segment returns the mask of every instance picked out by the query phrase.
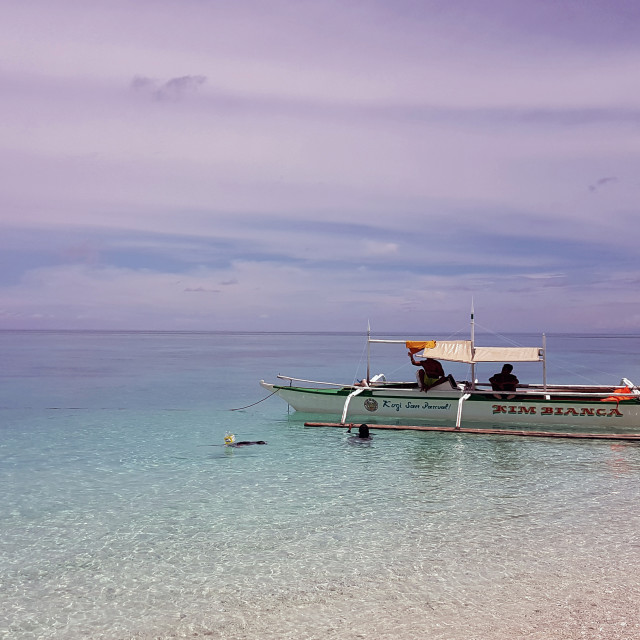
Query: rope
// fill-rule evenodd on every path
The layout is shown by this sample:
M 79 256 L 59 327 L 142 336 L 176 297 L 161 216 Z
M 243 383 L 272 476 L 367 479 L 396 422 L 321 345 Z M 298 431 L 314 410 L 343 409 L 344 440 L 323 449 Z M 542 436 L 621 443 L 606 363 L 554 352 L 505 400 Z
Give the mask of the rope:
M 236 411 L 245 409 L 256 405 L 264 401 L 272 396 L 278 392 L 276 391 L 275 391 L 270 394 L 264 398 L 256 402 L 246 406 L 242 407 L 229 409 L 231 411 Z
M 367 343 L 365 341 L 360 357 L 360 359 L 356 368 L 356 373 L 355 373 L 353 378 L 352 385 L 354 385 L 358 378 L 358 373 L 362 364 L 366 351 L 367 347 Z M 365 371 L 365 376 L 363 377 L 366 377 L 366 373 Z

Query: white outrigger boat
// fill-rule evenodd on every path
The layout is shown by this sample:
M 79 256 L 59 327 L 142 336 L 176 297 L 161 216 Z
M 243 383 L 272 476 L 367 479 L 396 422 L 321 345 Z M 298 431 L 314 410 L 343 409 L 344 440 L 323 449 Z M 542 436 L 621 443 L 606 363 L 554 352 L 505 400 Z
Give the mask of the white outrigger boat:
M 367 378 L 356 385 L 314 381 L 278 375 L 285 384 L 259 383 L 266 389 L 282 398 L 296 411 L 340 418 L 340 423 L 363 421 L 371 422 L 408 420 L 421 424 L 454 424 L 458 429 L 464 419 L 465 424 L 488 423 L 512 428 L 550 426 L 584 427 L 610 430 L 640 428 L 640 389 L 624 377 L 618 385 L 549 385 L 546 380 L 546 339 L 542 337 L 543 347 L 483 347 L 475 345 L 473 313 L 471 314 L 471 340 L 439 340 L 417 341 L 374 339 L 367 335 Z M 370 377 L 370 345 L 375 343 L 402 344 L 411 351 L 419 349 L 419 357 L 468 364 L 471 368 L 471 381 L 455 381 L 449 376 L 426 391 L 421 391 L 417 382 L 388 381 L 382 373 Z M 496 392 L 489 383 L 480 383 L 475 378 L 475 365 L 479 363 L 511 363 L 515 362 L 542 362 L 543 379 L 541 384 L 518 384 L 516 391 Z

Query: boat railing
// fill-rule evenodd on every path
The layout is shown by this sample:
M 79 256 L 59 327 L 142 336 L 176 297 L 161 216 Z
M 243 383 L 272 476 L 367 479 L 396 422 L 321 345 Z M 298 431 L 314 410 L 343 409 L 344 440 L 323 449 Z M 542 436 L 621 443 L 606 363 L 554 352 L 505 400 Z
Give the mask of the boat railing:
M 293 382 L 301 382 L 306 383 L 323 385 L 335 387 L 339 388 L 352 387 L 356 388 L 356 385 L 349 385 L 345 384 L 322 381 L 303 379 L 288 376 L 284 376 L 279 374 L 277 376 L 278 379 L 287 380 Z
M 621 383 L 617 384 L 604 385 L 592 384 L 547 384 L 546 387 L 542 384 L 537 383 L 519 384 L 517 388 L 530 388 L 538 390 L 546 389 L 549 390 L 576 389 L 580 390 L 591 389 L 601 389 L 607 392 L 607 393 L 621 387 L 627 387 L 629 391 L 638 390 L 638 387 L 631 382 L 625 379 Z M 477 385 L 485 384 L 485 386 L 491 386 L 482 382 Z M 625 391 L 624 393 L 629 393 Z
M 484 395 L 491 394 L 502 396 L 502 399 L 506 399 L 504 396 L 512 396 L 516 399 L 524 399 L 529 396 L 537 396 L 544 395 L 549 399 L 550 397 L 559 398 L 603 398 L 626 399 L 637 398 L 639 394 L 636 392 L 637 387 L 629 388 L 628 391 L 619 392 L 615 391 L 616 387 L 612 386 L 608 388 L 600 387 L 595 388 L 584 385 L 567 385 L 547 386 L 546 388 L 542 385 L 524 385 L 515 391 L 505 391 L 493 390 L 490 385 L 484 385 L 476 384 L 472 393 Z
M 371 388 L 379 386 L 383 386 L 387 383 L 383 374 L 378 374 L 372 377 L 368 384 L 351 384 L 337 383 L 322 381 L 303 379 L 278 374 L 277 379 L 287 380 L 293 382 L 298 382 L 323 385 L 344 389 L 345 388 L 362 389 Z M 399 382 L 393 384 L 405 384 L 410 385 L 415 383 L 407 383 Z
M 600 398 L 629 399 L 630 395 L 639 396 L 637 386 L 628 387 L 630 391 L 618 392 L 614 390 L 619 387 L 612 385 L 607 387 L 590 385 L 555 385 L 527 384 L 519 385 L 518 390 L 506 392 L 493 390 L 489 384 L 477 383 L 472 391 L 467 382 L 466 388 L 460 389 L 466 393 L 485 395 L 489 393 L 514 396 L 512 399 L 524 399 L 533 395 L 540 395 L 569 398 Z M 398 385 L 407 384 L 407 388 L 416 387 L 415 383 L 372 381 L 369 385 L 336 383 L 330 382 L 297 378 L 278 374 L 277 378 L 289 381 L 321 385 L 343 389 L 354 389 L 379 388 L 393 385 L 397 391 Z

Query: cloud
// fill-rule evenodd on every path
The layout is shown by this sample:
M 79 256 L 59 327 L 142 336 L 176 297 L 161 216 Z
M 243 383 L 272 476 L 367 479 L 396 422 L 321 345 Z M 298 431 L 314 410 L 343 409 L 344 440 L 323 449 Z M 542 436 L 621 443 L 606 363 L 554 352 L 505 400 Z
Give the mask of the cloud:
M 640 269 L 617 275 L 610 281 L 605 271 L 597 270 L 585 278 L 551 273 L 514 273 L 509 270 L 450 272 L 438 273 L 364 268 L 351 270 L 328 262 L 310 269 L 303 265 L 286 265 L 276 262 L 258 262 L 238 259 L 224 268 L 197 267 L 182 271 L 177 281 L 174 271 L 73 265 L 34 268 L 13 285 L 0 285 L 0 297 L 3 301 L 0 327 L 27 328 L 91 328 L 208 330 L 238 328 L 246 330 L 327 329 L 327 318 L 340 318 L 339 329 L 360 330 L 364 318 L 370 318 L 376 331 L 424 331 L 427 319 L 430 329 L 451 330 L 451 322 L 463 323 L 472 297 L 483 325 L 504 331 L 517 325 L 518 330 L 586 330 L 610 328 L 610 317 L 625 313 L 636 303 L 633 282 L 640 280 Z M 595 297 L 609 309 L 609 316 L 594 315 Z M 545 310 L 544 319 L 553 308 L 552 326 L 540 316 L 539 309 Z M 221 281 L 235 281 L 234 286 L 220 287 Z M 558 301 L 574 300 L 571 306 Z
M 397 243 L 391 242 L 365 241 L 365 254 L 372 256 L 380 256 L 393 254 L 397 253 L 399 246 Z
M 531 273 L 527 274 L 522 274 L 521 277 L 526 279 L 541 280 L 550 280 L 562 278 L 566 277 L 566 274 L 558 273 Z
M 616 177 L 606 177 L 598 180 L 593 184 L 589 186 L 589 191 L 594 192 L 604 185 L 609 184 L 607 183 L 617 182 L 618 178 Z
M 135 76 L 131 82 L 131 87 L 134 91 L 149 94 L 156 100 L 167 100 L 176 101 L 195 91 L 206 82 L 206 77 L 202 75 L 189 75 L 185 76 L 177 77 L 164 82 L 143 76 Z
M 211 289 L 200 286 L 198 287 L 188 287 L 184 289 L 185 292 L 192 293 L 220 293 L 220 289 Z

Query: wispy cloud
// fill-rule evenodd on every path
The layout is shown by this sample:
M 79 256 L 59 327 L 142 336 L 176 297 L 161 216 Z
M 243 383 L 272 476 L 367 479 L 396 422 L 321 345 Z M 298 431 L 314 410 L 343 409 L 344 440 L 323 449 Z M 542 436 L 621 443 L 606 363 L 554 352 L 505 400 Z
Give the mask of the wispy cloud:
M 598 180 L 593 184 L 589 186 L 589 190 L 593 192 L 597 190 L 601 187 L 609 183 L 617 182 L 618 178 L 616 177 L 605 177 Z
M 190 293 L 220 293 L 219 289 L 204 288 L 206 287 L 198 286 L 200 287 L 188 287 L 184 289 L 185 292 Z
M 195 91 L 206 82 L 206 77 L 202 75 L 185 75 L 187 76 L 175 77 L 163 82 L 158 80 L 142 76 L 135 76 L 131 82 L 131 88 L 136 92 L 144 93 L 150 95 L 157 100 L 171 100 L 176 101 Z

